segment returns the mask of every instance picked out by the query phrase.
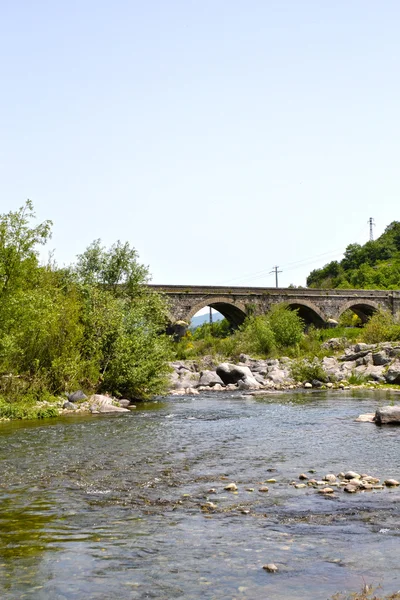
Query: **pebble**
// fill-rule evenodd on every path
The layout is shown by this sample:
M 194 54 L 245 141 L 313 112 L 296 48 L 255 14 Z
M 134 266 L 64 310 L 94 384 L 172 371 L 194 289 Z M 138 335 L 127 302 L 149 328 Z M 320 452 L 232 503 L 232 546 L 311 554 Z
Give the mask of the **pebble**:
M 254 492 L 254 488 L 248 487 L 250 488 L 246 488 L 246 491 L 250 492 Z
M 246 515 L 249 514 L 250 514 L 250 510 L 248 509 L 243 509 L 242 508 L 241 513 Z
M 263 569 L 271 573 L 274 573 L 278 571 L 278 569 L 276 565 L 272 563 L 270 563 L 263 566 Z
M 334 490 L 330 487 L 326 487 L 318 490 L 318 493 L 327 494 L 333 493 Z
M 307 475 L 303 473 L 299 475 L 299 479 L 302 480 L 307 480 L 309 479 Z
M 209 494 L 213 494 L 217 493 L 217 492 L 215 488 L 210 488 L 212 489 L 209 489 L 207 493 Z
M 228 485 L 223 488 L 227 491 L 237 491 L 237 485 L 234 483 L 229 483 Z
M 269 490 L 270 489 L 266 486 L 263 486 L 259 488 L 259 491 L 262 492 L 268 492 Z
M 303 483 L 298 483 L 293 486 L 297 489 L 302 489 L 307 487 L 307 485 Z
M 388 479 L 384 481 L 384 485 L 386 485 L 388 487 L 392 487 L 399 486 L 400 484 L 397 480 L 393 479 Z
M 271 478 L 271 479 L 266 480 L 266 483 L 268 483 L 272 484 L 276 483 L 276 479 Z
M 326 474 L 323 479 L 328 482 L 336 482 L 337 479 L 335 475 L 330 473 L 328 474 Z

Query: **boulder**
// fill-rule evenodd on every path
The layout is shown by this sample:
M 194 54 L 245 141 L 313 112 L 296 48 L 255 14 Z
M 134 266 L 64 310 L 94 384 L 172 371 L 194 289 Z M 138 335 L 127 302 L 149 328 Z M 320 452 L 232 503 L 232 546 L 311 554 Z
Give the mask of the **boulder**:
M 172 389 L 179 390 L 188 388 L 193 387 L 197 387 L 199 384 L 200 374 L 198 373 L 180 369 L 178 373 L 174 371 L 170 376 L 170 385 Z
M 205 370 L 200 372 L 200 378 L 198 384 L 201 386 L 211 386 L 211 387 L 217 384 L 223 385 L 223 380 L 219 377 L 215 371 Z
M 382 366 L 387 364 L 391 361 L 390 360 L 384 352 L 377 352 L 372 354 L 372 357 L 373 365 L 378 366 Z
M 272 383 L 278 384 L 282 383 L 285 379 L 285 371 L 275 367 L 274 367 L 270 370 L 269 370 L 267 376 L 266 374 L 266 378 L 274 382 Z
M 79 390 L 75 392 L 68 395 L 68 401 L 72 403 L 77 402 L 83 401 L 87 399 L 87 397 L 82 390 Z
M 126 412 L 131 412 L 126 408 L 121 407 L 113 405 L 113 399 L 108 396 L 98 394 L 94 394 L 89 400 L 89 408 L 92 413 L 103 413 Z
M 69 401 L 65 401 L 63 405 L 63 409 L 72 410 L 76 410 L 77 408 L 77 406 Z
M 122 408 L 126 408 L 132 405 L 129 399 L 120 399 L 118 402 L 119 406 L 124 407 Z
M 253 388 L 259 388 L 260 384 L 257 382 L 249 368 L 245 366 L 240 366 L 228 363 L 222 363 L 217 367 L 216 372 L 221 379 L 225 385 L 232 383 L 237 384 L 240 380 L 245 382 L 248 385 Z
M 378 425 L 387 424 L 396 424 L 400 425 L 400 405 L 395 406 L 389 406 L 381 407 L 376 410 L 375 417 L 375 421 Z
M 359 417 L 354 420 L 357 422 L 369 422 L 371 423 L 375 421 L 375 414 L 373 413 L 366 413 L 368 414 L 363 414 L 359 415 Z
M 389 368 L 385 376 L 385 379 L 387 383 L 392 384 L 400 384 L 400 361 L 396 360 Z

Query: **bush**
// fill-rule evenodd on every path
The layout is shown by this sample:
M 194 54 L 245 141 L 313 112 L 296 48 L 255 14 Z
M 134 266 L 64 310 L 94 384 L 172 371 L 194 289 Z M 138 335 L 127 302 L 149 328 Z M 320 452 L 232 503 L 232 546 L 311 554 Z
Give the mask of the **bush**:
M 362 337 L 364 342 L 369 343 L 377 343 L 387 341 L 395 341 L 400 339 L 400 325 L 397 321 L 397 317 L 393 317 L 388 311 L 382 310 L 378 310 L 368 321 L 363 330 Z
M 259 355 L 269 355 L 274 349 L 276 344 L 274 332 L 272 330 L 267 316 L 260 316 L 256 317 L 249 317 L 245 322 L 237 336 L 241 343 L 242 351 L 250 354 Z
M 267 317 L 270 327 L 274 335 L 276 345 L 281 348 L 292 347 L 300 343 L 304 336 L 304 329 L 305 325 L 303 320 L 299 316 L 297 310 L 291 310 L 285 306 L 280 305 L 272 308 Z
M 292 362 L 290 369 L 291 371 L 291 375 L 295 381 L 302 382 L 310 382 L 315 379 L 316 380 L 324 382 L 328 382 L 328 377 L 321 364 L 317 359 L 312 362 L 306 360 L 298 360 Z

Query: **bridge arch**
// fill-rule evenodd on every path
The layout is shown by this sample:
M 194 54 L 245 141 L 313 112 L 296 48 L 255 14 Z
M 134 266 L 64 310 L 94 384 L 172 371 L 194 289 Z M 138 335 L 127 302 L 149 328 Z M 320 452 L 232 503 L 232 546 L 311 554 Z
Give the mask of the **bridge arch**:
M 194 305 L 186 316 L 185 321 L 189 323 L 195 314 L 202 309 L 209 306 L 217 311 L 225 317 L 233 327 L 237 328 L 243 323 L 247 315 L 245 305 L 240 302 L 235 302 L 232 298 L 220 296 L 220 297 L 211 296 L 202 300 Z
M 361 320 L 363 324 L 366 323 L 371 316 L 382 307 L 378 302 L 372 300 L 368 300 L 359 298 L 355 298 L 347 302 L 340 308 L 339 318 L 346 310 L 352 310 Z
M 284 303 L 290 310 L 297 310 L 300 318 L 302 318 L 306 325 L 306 326 L 313 325 L 316 327 L 321 328 L 326 325 L 327 319 L 323 312 L 313 303 L 305 300 L 297 300 Z

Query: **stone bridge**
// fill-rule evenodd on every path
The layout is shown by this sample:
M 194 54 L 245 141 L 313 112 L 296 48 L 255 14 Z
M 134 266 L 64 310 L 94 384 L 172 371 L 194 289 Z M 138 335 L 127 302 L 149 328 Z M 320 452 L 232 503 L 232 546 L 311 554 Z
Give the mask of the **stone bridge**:
M 335 324 L 343 312 L 349 309 L 359 316 L 364 323 L 378 308 L 385 309 L 394 314 L 400 311 L 400 290 L 353 290 L 341 289 L 323 290 L 308 288 L 281 288 L 205 286 L 159 285 L 149 285 L 150 288 L 167 296 L 169 302 L 171 322 L 172 326 L 178 321 L 183 321 L 189 324 L 193 316 L 201 309 L 208 306 L 213 308 L 219 312 L 235 327 L 239 326 L 249 314 L 259 315 L 267 312 L 273 305 L 285 303 L 290 309 L 297 309 L 299 315 L 308 324 L 313 324 L 319 327 Z

